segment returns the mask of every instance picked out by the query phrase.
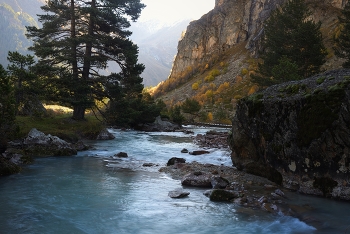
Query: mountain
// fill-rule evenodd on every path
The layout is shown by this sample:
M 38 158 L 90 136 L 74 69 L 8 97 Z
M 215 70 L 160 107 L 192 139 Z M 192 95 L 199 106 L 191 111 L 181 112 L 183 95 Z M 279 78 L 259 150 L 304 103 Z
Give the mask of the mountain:
M 37 20 L 36 14 L 39 14 L 41 11 L 40 6 L 46 5 L 45 4 L 45 0 L 29 0 L 31 1 L 25 0 L 0 0 L 0 4 L 3 3 L 5 3 L 12 7 L 12 9 L 16 12 L 24 12 L 28 14 Z
M 139 62 L 144 64 L 146 68 L 142 75 L 145 86 L 155 86 L 160 82 L 166 80 L 169 76 L 174 58 L 177 52 L 177 45 L 182 33 L 186 28 L 191 19 L 185 19 L 182 21 L 169 24 L 165 24 L 160 21 L 149 21 L 132 23 L 132 27 L 130 29 L 133 33 L 131 38 L 139 47 Z M 0 9 L 0 28 L 4 36 L 0 38 L 0 63 L 6 66 L 8 62 L 6 58 L 8 51 L 18 51 L 24 54 L 28 54 L 27 48 L 33 43 L 25 37 L 25 26 L 40 24 L 37 21 L 37 14 L 42 14 L 40 7 L 45 4 L 45 0 L 0 0 L 3 5 Z M 111 65 L 108 71 L 116 71 L 117 65 Z M 21 19 L 25 16 L 26 20 Z
M 178 52 L 174 61 L 171 74 L 167 80 L 159 84 L 153 91 L 155 97 L 160 97 L 169 105 L 183 102 L 187 98 L 194 98 L 204 105 L 205 112 L 209 112 L 216 108 L 226 111 L 227 120 L 233 114 L 237 100 L 257 91 L 259 87 L 250 81 L 250 76 L 256 68 L 259 56 L 259 51 L 264 30 L 263 25 L 273 10 L 281 7 L 286 0 L 261 0 L 257 1 L 245 0 L 216 0 L 215 8 L 197 20 L 191 22 L 188 26 L 185 34 L 178 44 Z M 329 52 L 324 70 L 329 70 L 340 67 L 341 60 L 335 56 L 332 47 L 332 39 L 337 29 L 338 23 L 338 17 L 345 2 L 341 0 L 305 0 L 313 14 L 313 20 L 322 22 L 321 31 L 324 38 L 324 42 Z
M 177 52 L 177 45 L 182 33 L 186 28 L 190 21 L 189 18 L 185 20 L 165 25 L 158 21 L 151 21 L 137 22 L 133 24 L 130 30 L 133 32 L 131 38 L 139 47 L 139 62 L 144 64 L 146 68 L 142 75 L 145 86 L 154 86 L 167 79 L 170 74 L 171 69 L 174 58 Z
M 44 0 L 34 0 L 30 1 L 22 0 L 0 0 L 0 28 L 2 35 L 0 39 L 0 64 L 2 64 L 5 68 L 8 64 L 7 57 L 9 51 L 17 51 L 23 54 L 28 54 L 27 48 L 32 44 L 31 40 L 28 40 L 25 35 L 26 31 L 25 26 L 38 26 L 37 18 L 35 14 L 39 12 L 40 6 L 44 4 Z

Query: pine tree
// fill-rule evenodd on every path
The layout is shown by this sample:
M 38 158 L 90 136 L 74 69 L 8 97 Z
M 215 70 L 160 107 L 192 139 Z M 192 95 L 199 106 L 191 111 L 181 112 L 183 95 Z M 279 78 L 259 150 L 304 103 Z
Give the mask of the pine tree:
M 276 9 L 265 23 L 265 36 L 263 40 L 263 49 L 261 56 L 263 63 L 258 64 L 258 76 L 254 79 L 259 83 L 264 83 L 269 85 L 286 81 L 286 77 L 276 77 L 276 72 L 272 72 L 277 69 L 287 62 L 289 66 L 295 73 L 289 78 L 305 78 L 320 72 L 321 67 L 325 60 L 327 53 L 323 44 L 322 35 L 320 31 L 321 23 L 316 23 L 309 19 L 311 14 L 304 0 L 290 0 L 280 9 Z M 292 67 L 297 66 L 297 71 Z
M 11 130 L 15 120 L 16 108 L 14 92 L 13 86 L 11 84 L 10 78 L 5 70 L 1 64 L 0 65 L 0 94 L 1 92 L 0 99 L 0 146 L 1 144 L 1 140 L 7 138 L 7 136 Z
M 132 33 L 126 29 L 130 26 L 129 17 L 133 22 L 137 20 L 144 6 L 139 0 L 92 0 L 88 2 L 76 0 L 50 0 L 41 8 L 48 13 L 39 17 L 39 21 L 43 24 L 43 28 L 27 27 L 29 37 L 33 39 L 35 43 L 31 48 L 39 58 L 39 65 L 48 72 L 47 76 L 51 77 L 54 84 L 55 93 L 62 103 L 67 103 L 73 107 L 73 119 L 79 120 L 84 119 L 85 109 L 93 107 L 95 99 L 101 100 L 105 95 L 105 88 L 109 79 L 101 74 L 101 70 L 106 70 L 110 61 L 118 64 L 121 71 L 119 77 L 131 79 L 141 85 L 142 78 L 135 79 L 134 72 L 141 74 L 143 66 L 137 64 L 138 49 L 128 38 Z M 132 76 L 128 76 L 130 68 L 134 70 Z
M 334 47 L 336 55 L 341 58 L 345 58 L 347 60 L 341 65 L 345 68 L 350 68 L 350 1 L 348 1 L 342 11 L 342 15 L 339 18 L 340 27 L 341 27 L 340 33 L 338 37 L 335 37 L 335 47 Z
M 30 99 L 40 94 L 41 90 L 39 86 L 37 78 L 33 71 L 33 67 L 35 63 L 34 56 L 28 55 L 22 55 L 16 51 L 15 53 L 10 51 L 7 58 L 9 62 L 9 64 L 7 68 L 9 72 L 10 79 L 12 84 L 14 84 L 15 91 L 16 105 L 18 107 L 24 104 L 25 101 Z
M 199 111 L 200 111 L 201 107 L 200 103 L 197 100 L 193 99 L 186 98 L 186 100 L 182 103 L 181 108 L 184 113 L 187 113 L 191 115 L 192 117 L 191 121 L 193 122 L 194 120 L 194 116 L 197 116 Z

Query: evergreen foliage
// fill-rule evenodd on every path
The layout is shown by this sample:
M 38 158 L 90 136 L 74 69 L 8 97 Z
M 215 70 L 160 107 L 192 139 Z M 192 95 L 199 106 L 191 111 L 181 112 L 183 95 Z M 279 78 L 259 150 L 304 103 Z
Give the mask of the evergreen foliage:
M 22 55 L 16 51 L 15 53 L 10 51 L 7 58 L 10 64 L 7 67 L 9 74 L 11 82 L 14 86 L 15 90 L 15 94 L 16 104 L 17 108 L 24 105 L 25 101 L 30 99 L 35 98 L 42 93 L 42 90 L 37 79 L 37 77 L 34 73 L 33 69 L 34 63 L 35 65 L 34 57 L 30 55 Z
M 183 112 L 186 113 L 188 113 L 194 115 L 198 113 L 200 111 L 201 107 L 201 106 L 198 101 L 197 101 L 193 99 L 186 98 L 186 100 L 182 103 L 181 107 Z
M 343 10 L 342 9 L 342 14 L 339 18 L 340 26 L 341 28 L 339 36 L 335 38 L 335 47 L 334 47 L 336 55 L 339 57 L 344 58 L 347 60 L 341 65 L 345 68 L 350 68 L 350 1 L 347 1 L 347 2 Z
M 269 85 L 286 81 L 292 79 L 300 79 L 305 78 L 320 72 L 321 67 L 325 61 L 327 53 L 323 43 L 322 35 L 320 31 L 321 22 L 316 23 L 310 19 L 311 14 L 304 0 L 290 0 L 280 9 L 276 9 L 265 23 L 265 36 L 263 42 L 263 50 L 261 56 L 263 63 L 258 64 L 258 71 L 259 75 L 253 78 L 254 81 L 263 85 Z M 293 74 L 286 76 L 287 72 L 281 72 L 281 68 L 286 65 Z
M 6 71 L 0 63 L 0 94 L 1 92 L 0 99 L 0 139 L 6 139 L 7 136 L 11 130 L 14 124 L 16 111 L 16 106 L 15 101 L 14 90 L 9 77 Z
M 144 69 L 143 65 L 137 63 L 138 48 L 128 38 L 132 33 L 126 29 L 131 26 L 128 19 L 136 21 L 144 7 L 140 0 L 93 0 L 88 2 L 75 0 L 49 0 L 42 8 L 47 14 L 39 15 L 39 21 L 43 24 L 43 28 L 27 27 L 28 32 L 27 36 L 35 41 L 31 48 L 39 58 L 38 66 L 43 71 L 42 76 L 50 80 L 50 87 L 59 102 L 73 106 L 73 119 L 79 120 L 84 119 L 85 110 L 94 106 L 95 100 L 101 101 L 106 97 L 110 98 L 115 105 L 123 107 L 128 102 L 132 107 L 135 100 L 139 101 L 138 96 L 141 92 L 143 87 L 140 75 Z M 114 62 L 118 64 L 120 69 L 119 73 L 106 76 L 101 74 L 108 66 L 108 62 Z M 116 105 L 117 100 L 122 103 Z M 112 97 L 111 94 L 119 94 Z
M 174 122 L 180 125 L 182 125 L 182 124 L 185 119 L 185 118 L 181 113 L 181 107 L 180 105 L 176 105 L 176 106 L 171 107 L 169 111 L 170 119 Z

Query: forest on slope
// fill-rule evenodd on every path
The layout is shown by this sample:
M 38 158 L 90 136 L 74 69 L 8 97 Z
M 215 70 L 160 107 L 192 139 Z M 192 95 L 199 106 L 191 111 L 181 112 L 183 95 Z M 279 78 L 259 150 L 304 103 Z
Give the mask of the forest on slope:
M 37 22 L 31 15 L 26 12 L 24 12 L 19 9 L 14 9 L 10 4 L 0 2 L 0 29 L 2 33 L 1 41 L 0 46 L 0 63 L 6 67 L 8 63 L 7 59 L 7 55 L 9 51 L 17 51 L 24 54 L 28 54 L 28 47 L 32 44 L 31 40 L 27 39 L 25 35 L 26 31 L 25 26 L 37 26 Z

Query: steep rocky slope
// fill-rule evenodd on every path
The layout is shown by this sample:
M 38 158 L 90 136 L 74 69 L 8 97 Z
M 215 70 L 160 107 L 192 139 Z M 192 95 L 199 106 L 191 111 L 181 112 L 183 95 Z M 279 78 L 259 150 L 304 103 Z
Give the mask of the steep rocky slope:
M 247 76 L 242 75 L 242 69 L 247 69 L 250 73 L 254 68 L 254 61 L 259 56 L 258 52 L 263 32 L 263 23 L 268 18 L 272 11 L 281 6 L 287 0 L 239 0 L 235 1 L 225 0 L 216 0 L 215 8 L 200 19 L 190 23 L 185 34 L 178 45 L 178 52 L 174 61 L 171 74 L 168 80 L 173 83 L 187 75 L 187 81 L 173 86 L 171 91 L 161 92 L 162 99 L 169 103 L 175 103 L 183 101 L 187 97 L 195 96 L 198 91 L 192 89 L 192 84 L 198 82 L 204 84 L 205 77 L 210 70 L 217 67 L 220 62 L 224 60 L 227 64 L 227 68 L 213 81 L 216 87 L 226 81 L 233 85 L 239 76 L 238 82 L 242 82 L 242 79 L 249 78 L 249 72 Z M 337 28 L 338 18 L 340 12 L 346 1 L 342 0 L 307 0 L 310 9 L 313 13 L 313 18 L 316 22 L 321 21 L 322 25 L 321 29 L 324 37 L 325 44 L 329 50 L 329 55 L 323 69 L 328 70 L 340 67 L 341 62 L 334 55 L 332 48 L 332 39 Z M 243 93 L 238 91 L 239 96 L 248 95 L 253 85 L 247 81 L 245 85 L 251 87 L 246 87 Z M 166 81 L 158 85 L 158 90 L 164 90 L 164 86 L 169 86 Z M 185 72 L 191 71 L 190 76 Z
M 304 193 L 350 200 L 350 186 L 349 182 L 350 164 L 349 152 L 350 148 L 349 128 L 350 118 L 350 69 L 341 69 L 327 72 L 301 81 L 293 81 L 270 87 L 263 91 L 240 100 L 237 106 L 237 112 L 233 119 L 232 136 L 230 141 L 232 152 L 232 161 L 237 168 L 244 169 L 250 173 L 266 177 L 282 184 L 282 177 L 284 186 Z

